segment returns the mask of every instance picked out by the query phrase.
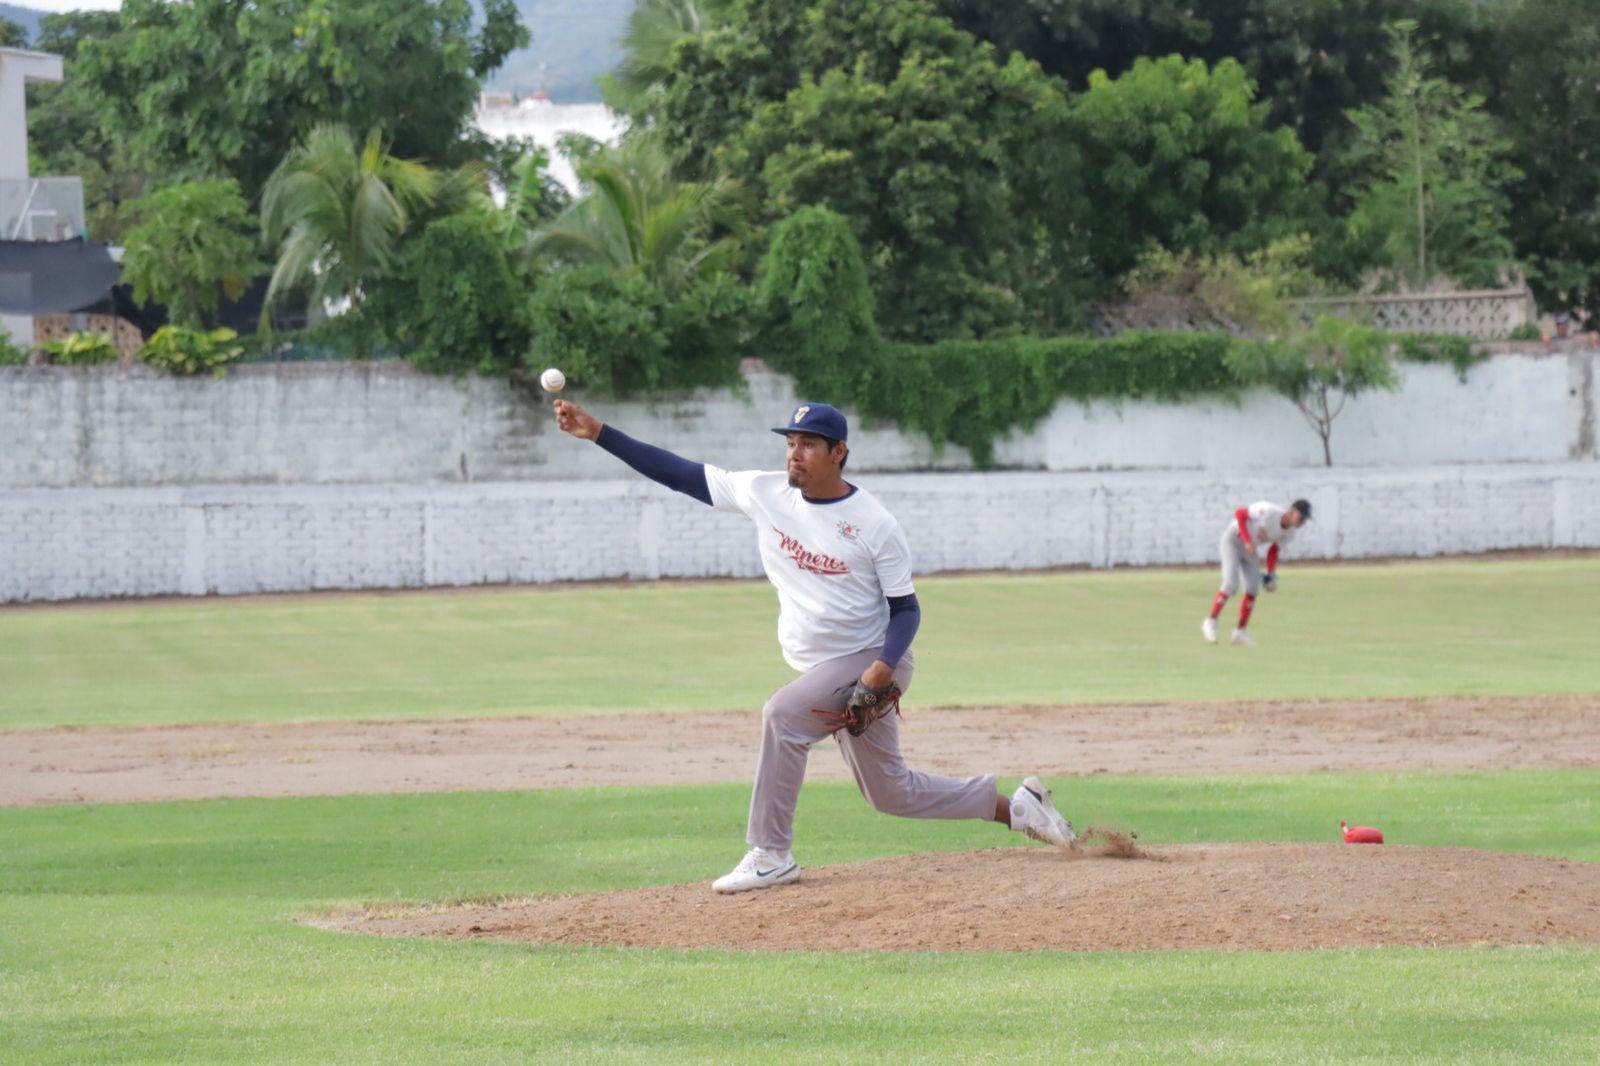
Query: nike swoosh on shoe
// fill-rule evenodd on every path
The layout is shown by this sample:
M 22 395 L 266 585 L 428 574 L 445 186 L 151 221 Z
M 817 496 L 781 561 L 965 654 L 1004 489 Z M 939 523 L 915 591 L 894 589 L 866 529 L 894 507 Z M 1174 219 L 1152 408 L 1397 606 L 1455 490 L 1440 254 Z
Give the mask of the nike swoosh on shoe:
M 764 871 L 759 870 L 755 871 L 757 878 L 763 878 L 775 874 L 785 873 L 789 870 L 794 868 L 795 864 L 789 866 L 784 868 L 774 868 L 770 870 Z

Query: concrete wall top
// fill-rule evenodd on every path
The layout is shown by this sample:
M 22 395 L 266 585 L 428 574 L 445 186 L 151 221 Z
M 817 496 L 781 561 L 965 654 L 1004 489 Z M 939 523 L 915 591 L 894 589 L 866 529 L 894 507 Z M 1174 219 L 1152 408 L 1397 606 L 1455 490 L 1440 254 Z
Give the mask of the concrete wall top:
M 559 433 L 542 395 L 519 392 L 498 378 L 426 376 L 399 362 L 250 365 L 234 368 L 222 379 L 173 377 L 145 367 L 0 367 L 0 486 L 52 488 L 232 484 L 407 483 L 582 480 L 617 476 L 615 459 Z M 1464 383 L 1447 366 L 1407 365 L 1398 391 L 1354 399 L 1334 428 L 1334 459 L 1341 466 L 1378 467 L 1444 463 L 1552 462 L 1595 458 L 1600 385 L 1594 352 L 1565 355 L 1501 355 L 1473 368 Z M 1321 443 L 1292 404 L 1273 394 L 1256 390 L 1233 402 L 1063 401 L 1030 433 L 1014 433 L 997 444 L 996 459 L 1005 468 L 1045 470 L 1236 469 L 1321 466 Z M 746 373 L 743 391 L 705 390 L 653 403 L 588 400 L 598 415 L 630 433 L 701 461 L 732 468 L 776 466 L 782 452 L 767 428 L 782 421 L 797 401 L 791 379 L 756 366 Z M 960 447 L 935 448 L 919 434 L 853 423 L 851 471 L 970 470 L 970 458 Z

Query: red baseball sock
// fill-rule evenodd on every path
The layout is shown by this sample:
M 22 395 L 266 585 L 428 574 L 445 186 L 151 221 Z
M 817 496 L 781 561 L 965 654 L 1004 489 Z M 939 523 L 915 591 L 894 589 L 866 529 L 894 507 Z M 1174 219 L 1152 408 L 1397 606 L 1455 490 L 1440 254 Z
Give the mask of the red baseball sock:
M 1214 601 L 1210 616 L 1213 620 L 1219 617 L 1228 599 L 1228 594 L 1219 591 Z
M 1252 594 L 1246 594 L 1241 602 L 1238 625 L 1238 629 L 1243 629 L 1247 626 L 1252 611 L 1256 596 Z

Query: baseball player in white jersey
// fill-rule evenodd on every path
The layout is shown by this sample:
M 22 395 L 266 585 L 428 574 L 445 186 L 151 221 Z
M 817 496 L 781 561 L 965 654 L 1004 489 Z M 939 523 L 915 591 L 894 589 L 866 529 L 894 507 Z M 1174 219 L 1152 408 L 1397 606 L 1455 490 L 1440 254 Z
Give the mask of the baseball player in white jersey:
M 1222 581 L 1209 616 L 1202 621 L 1202 634 L 1208 643 L 1217 643 L 1217 620 L 1228 600 L 1243 584 L 1245 594 L 1240 606 L 1238 624 L 1231 643 L 1250 646 L 1254 641 L 1247 631 L 1256 597 L 1263 586 L 1271 593 L 1277 586 L 1276 570 L 1281 549 L 1289 544 L 1298 528 L 1311 518 L 1312 508 L 1308 501 L 1298 498 L 1287 509 L 1266 501 L 1259 501 L 1237 510 L 1221 534 L 1220 545 Z M 1264 577 L 1260 553 L 1266 549 Z
M 1037 777 L 1027 778 L 1009 800 L 998 792 L 994 774 L 955 778 L 908 769 L 898 747 L 897 701 L 911 683 L 915 663 L 909 649 L 920 620 L 907 541 L 896 519 L 870 494 L 841 477 L 848 455 L 846 418 L 826 404 L 800 404 L 785 425 L 772 430 L 786 438 L 785 471 L 730 471 L 691 461 L 630 438 L 568 400 L 554 402 L 559 428 L 579 438 L 594 441 L 642 474 L 718 509 L 745 513 L 755 524 L 762 565 L 779 598 L 778 638 L 785 660 L 800 676 L 777 690 L 763 707 L 760 751 L 747 827 L 748 852 L 730 873 L 713 881 L 715 891 L 727 893 L 766 888 L 798 880 L 801 870 L 791 854 L 793 819 L 811 745 L 834 734 L 864 798 L 878 811 L 906 817 L 991 819 L 1040 841 L 1067 847 L 1077 838 Z

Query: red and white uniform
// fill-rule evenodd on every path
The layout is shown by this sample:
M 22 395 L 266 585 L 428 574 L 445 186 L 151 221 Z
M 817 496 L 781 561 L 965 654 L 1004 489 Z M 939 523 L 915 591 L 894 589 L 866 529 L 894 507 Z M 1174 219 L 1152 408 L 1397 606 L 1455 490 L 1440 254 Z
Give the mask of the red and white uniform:
M 1245 551 L 1259 559 L 1264 548 L 1267 574 L 1275 572 L 1280 549 L 1288 545 L 1298 529 L 1283 526 L 1283 521 L 1288 509 L 1266 501 L 1258 501 L 1236 511 L 1229 526 L 1224 532 L 1224 538 L 1234 537 Z

